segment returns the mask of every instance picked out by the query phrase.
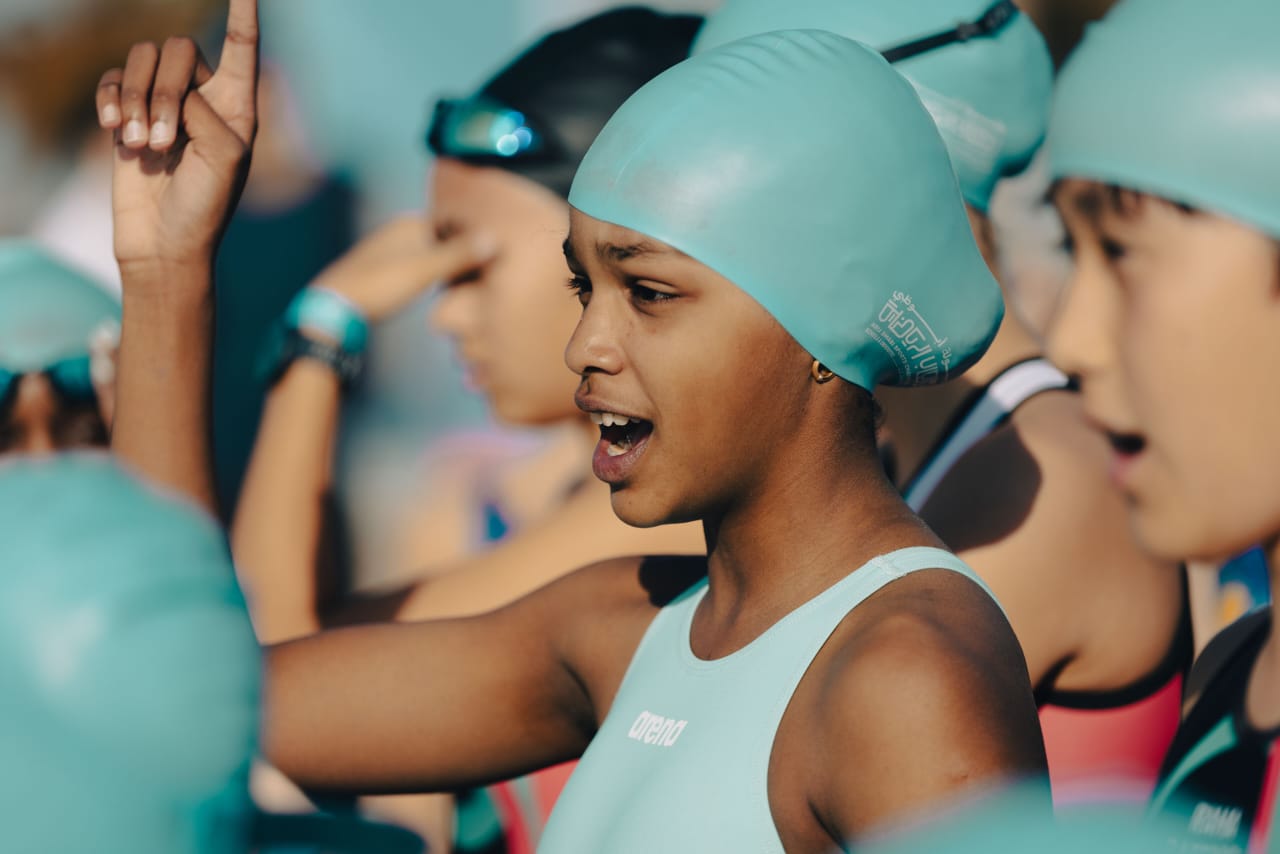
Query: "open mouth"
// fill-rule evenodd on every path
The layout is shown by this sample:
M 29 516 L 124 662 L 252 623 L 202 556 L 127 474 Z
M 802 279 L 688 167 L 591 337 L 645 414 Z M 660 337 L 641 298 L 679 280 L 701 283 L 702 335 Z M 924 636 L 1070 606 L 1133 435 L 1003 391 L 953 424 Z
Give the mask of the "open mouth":
M 1137 456 L 1145 449 L 1145 439 L 1137 434 L 1123 434 L 1108 432 L 1107 436 L 1110 443 L 1117 454 L 1127 457 Z
M 617 457 L 625 455 L 644 442 L 653 431 L 653 423 L 642 419 L 608 412 L 590 412 L 590 419 L 600 427 L 602 440 L 606 445 L 604 451 L 610 457 Z

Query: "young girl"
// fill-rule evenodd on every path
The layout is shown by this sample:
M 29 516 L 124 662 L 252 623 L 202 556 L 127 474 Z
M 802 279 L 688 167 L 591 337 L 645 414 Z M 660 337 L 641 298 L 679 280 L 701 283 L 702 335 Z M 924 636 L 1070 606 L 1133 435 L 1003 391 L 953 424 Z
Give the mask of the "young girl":
M 909 511 L 880 468 L 869 388 L 880 382 L 919 384 L 944 380 L 979 357 L 1001 316 L 999 292 L 974 244 L 942 142 L 909 85 L 870 50 L 830 33 L 794 32 L 747 39 L 681 64 L 644 87 L 610 120 L 575 177 L 567 253 L 584 309 L 566 358 L 581 380 L 575 400 L 602 428 L 592 464 L 620 518 L 638 527 L 700 519 L 707 538 L 707 558 L 623 558 L 572 574 L 506 608 L 473 618 L 339 630 L 268 650 L 265 751 L 282 769 L 312 788 L 383 790 L 443 789 L 516 774 L 586 753 L 542 841 L 546 851 L 830 850 L 954 797 L 1045 769 L 1031 689 L 1017 642 L 994 600 Z M 216 75 L 186 97 L 184 156 L 171 177 L 137 165 L 175 152 L 118 155 L 118 245 L 127 292 L 120 453 L 193 494 L 207 493 L 206 450 L 172 411 L 197 411 L 209 259 L 251 137 L 253 0 L 235 0 L 229 29 L 233 48 Z M 182 63 L 132 61 L 122 74 L 169 95 L 192 78 Z M 186 195 L 186 182 L 220 175 L 218 197 Z M 148 434 L 160 431 L 178 440 L 157 454 Z M 154 228 L 157 221 L 188 223 L 181 231 Z M 150 124 L 144 99 L 131 120 Z M 146 371 L 151 358 L 164 358 L 165 371 Z
M 1059 83 L 1049 137 L 1056 204 L 1068 228 L 1076 268 L 1058 318 L 1051 348 L 1055 362 L 1079 377 L 1088 415 L 1112 447 L 1111 478 L 1126 499 L 1131 523 L 1145 547 L 1169 559 L 1221 560 L 1256 543 L 1265 543 L 1274 587 L 1280 555 L 1280 506 L 1275 435 L 1280 423 L 1275 367 L 1280 357 L 1280 171 L 1274 155 L 1280 139 L 1280 55 L 1273 49 L 1280 8 L 1268 0 L 1235 0 L 1210 6 L 1185 0 L 1126 0 L 1090 31 Z M 1228 628 L 1202 655 L 1189 681 L 1187 713 L 1166 759 L 1152 809 L 1181 819 L 1181 850 L 1265 851 L 1277 787 L 1275 736 L 1280 730 L 1280 655 L 1268 607 Z
M 1184 589 L 1177 566 L 1142 554 L 1126 524 L 1123 502 L 1106 481 L 1107 444 L 1090 429 L 1066 377 L 1047 362 L 1036 336 L 1010 311 L 985 356 L 958 381 L 923 389 L 878 389 L 895 451 L 900 485 L 910 506 L 984 578 L 1006 609 L 1025 653 L 1040 709 L 1056 805 L 1121 798 L 1140 805 L 1149 797 L 1179 718 L 1181 690 L 1192 652 Z M 752 33 L 795 27 L 823 28 L 873 46 L 910 80 L 935 119 L 951 156 L 977 241 L 994 270 L 997 251 L 988 217 L 993 190 L 1002 177 L 1023 169 L 1041 143 L 1048 121 L 1053 65 L 1035 25 L 1008 0 L 935 0 L 907 3 L 884 0 L 728 0 L 698 35 L 697 51 Z

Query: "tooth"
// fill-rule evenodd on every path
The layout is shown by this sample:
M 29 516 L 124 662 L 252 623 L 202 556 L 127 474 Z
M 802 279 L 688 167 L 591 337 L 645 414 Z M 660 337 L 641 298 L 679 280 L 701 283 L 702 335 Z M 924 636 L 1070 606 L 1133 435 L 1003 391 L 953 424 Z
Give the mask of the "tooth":
M 615 426 L 620 426 L 624 427 L 630 424 L 632 420 L 628 417 L 623 415 L 615 415 Z
M 613 414 L 609 412 L 604 412 L 606 413 L 602 413 L 602 422 L 603 426 L 608 427 L 612 427 L 614 423 L 614 418 Z
M 610 444 L 606 450 L 607 455 L 611 457 L 616 457 L 627 453 L 628 450 L 616 444 Z
M 590 420 L 597 426 L 602 425 L 603 421 L 603 415 L 598 412 L 590 412 L 589 415 Z

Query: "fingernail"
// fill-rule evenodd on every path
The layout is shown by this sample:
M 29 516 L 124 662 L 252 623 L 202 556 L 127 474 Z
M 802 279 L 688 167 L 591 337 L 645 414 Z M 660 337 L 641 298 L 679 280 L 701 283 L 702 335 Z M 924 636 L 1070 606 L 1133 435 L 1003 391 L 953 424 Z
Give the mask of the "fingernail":
M 146 141 L 148 137 L 146 129 L 142 122 L 136 119 L 128 122 L 122 134 L 122 140 L 127 144 L 137 143 Z
M 101 114 L 101 119 L 104 124 L 114 124 L 119 122 L 121 118 L 120 110 L 114 105 L 107 105 L 103 107 Z
M 163 144 L 172 141 L 174 134 L 168 122 L 162 120 L 156 122 L 152 127 L 150 137 L 150 143 L 153 145 Z

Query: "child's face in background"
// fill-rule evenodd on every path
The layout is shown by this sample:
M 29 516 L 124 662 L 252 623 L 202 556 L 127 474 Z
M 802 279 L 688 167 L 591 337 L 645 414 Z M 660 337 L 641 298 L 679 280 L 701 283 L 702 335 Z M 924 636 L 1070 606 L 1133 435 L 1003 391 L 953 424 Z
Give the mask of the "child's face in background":
M 1113 443 L 1112 480 L 1127 498 L 1137 537 L 1153 554 L 1172 559 L 1219 559 L 1280 536 L 1280 299 L 1280 254 L 1271 238 L 1232 220 L 1086 181 L 1065 180 L 1053 196 L 1067 230 L 1074 266 L 1050 333 L 1050 355 L 1063 370 L 1079 378 L 1088 416 Z

